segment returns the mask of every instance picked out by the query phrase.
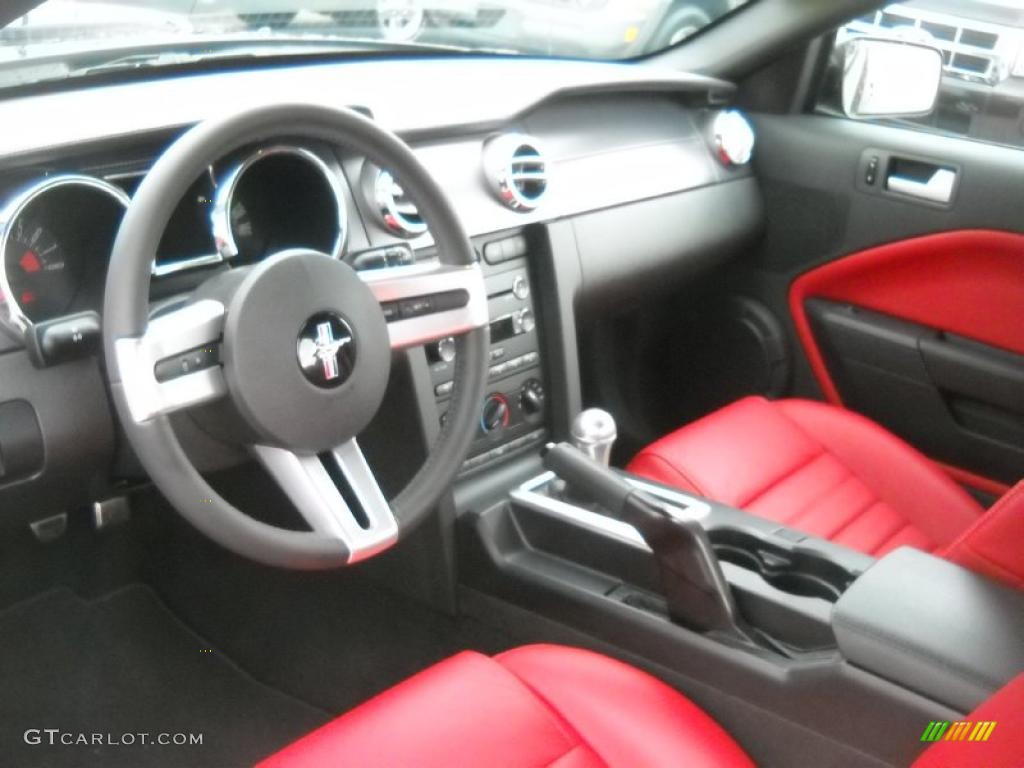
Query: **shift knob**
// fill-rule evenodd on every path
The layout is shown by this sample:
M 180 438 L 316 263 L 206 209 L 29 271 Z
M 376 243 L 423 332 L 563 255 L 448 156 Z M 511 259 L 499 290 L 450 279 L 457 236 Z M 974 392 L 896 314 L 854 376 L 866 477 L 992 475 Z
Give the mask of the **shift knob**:
M 570 433 L 573 446 L 588 456 L 596 462 L 606 467 L 610 466 L 611 451 L 617 437 L 616 422 L 610 413 L 598 408 L 593 408 L 582 411 L 574 420 L 571 427 Z

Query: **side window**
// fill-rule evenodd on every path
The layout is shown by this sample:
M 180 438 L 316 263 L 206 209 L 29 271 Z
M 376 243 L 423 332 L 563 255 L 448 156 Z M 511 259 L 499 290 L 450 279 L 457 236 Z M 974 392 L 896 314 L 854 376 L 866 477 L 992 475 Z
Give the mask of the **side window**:
M 982 141 L 1024 147 L 1024 0 L 910 0 L 891 5 L 852 20 L 836 31 L 836 49 L 849 40 L 863 37 L 895 39 L 927 45 L 939 49 L 943 60 L 943 75 L 936 107 L 926 116 L 887 121 Z M 839 111 L 839 56 L 833 60 L 819 97 L 818 110 L 830 112 Z

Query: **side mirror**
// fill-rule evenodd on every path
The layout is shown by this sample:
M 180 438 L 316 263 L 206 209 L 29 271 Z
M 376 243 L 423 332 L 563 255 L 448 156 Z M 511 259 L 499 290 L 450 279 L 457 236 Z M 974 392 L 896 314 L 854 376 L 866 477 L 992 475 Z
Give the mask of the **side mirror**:
M 938 96 L 943 70 L 942 53 L 936 48 L 918 43 L 899 40 L 871 38 L 856 38 L 843 43 L 840 51 L 843 69 L 842 93 L 843 111 L 850 118 L 896 117 L 914 117 L 927 115 L 933 110 Z

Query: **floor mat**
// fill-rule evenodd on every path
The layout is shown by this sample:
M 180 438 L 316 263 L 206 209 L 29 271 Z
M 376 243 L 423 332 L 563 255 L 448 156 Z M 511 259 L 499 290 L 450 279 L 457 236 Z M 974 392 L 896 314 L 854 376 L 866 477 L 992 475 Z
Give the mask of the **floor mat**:
M 328 714 L 254 680 L 178 621 L 149 588 L 133 585 L 95 602 L 86 602 L 67 590 L 54 590 L 2 612 L 0 621 L 0 766 L 132 766 L 176 766 L 225 768 L 251 764 L 328 719 Z M 185 733 L 186 744 L 159 744 L 159 740 L 179 741 Z M 194 734 L 201 737 L 201 744 L 187 743 Z

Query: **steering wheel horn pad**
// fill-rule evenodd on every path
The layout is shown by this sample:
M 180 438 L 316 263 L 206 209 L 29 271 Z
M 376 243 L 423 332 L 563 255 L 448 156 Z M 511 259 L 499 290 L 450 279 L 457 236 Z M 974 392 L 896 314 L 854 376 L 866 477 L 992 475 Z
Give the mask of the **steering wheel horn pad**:
M 387 327 L 380 305 L 364 282 L 350 266 L 316 251 L 288 250 L 277 254 L 257 264 L 237 287 L 226 305 L 222 359 L 229 395 L 237 409 L 265 443 L 308 454 L 328 451 L 363 432 L 381 405 L 389 377 L 391 358 Z M 305 372 L 299 358 L 299 346 L 320 357 L 314 361 L 329 370 L 323 379 L 328 386 L 318 386 Z M 311 328 L 329 336 L 317 345 L 316 337 L 308 335 Z M 351 355 L 351 371 L 344 364 L 343 354 Z M 337 332 L 338 327 L 351 331 L 347 339 Z

